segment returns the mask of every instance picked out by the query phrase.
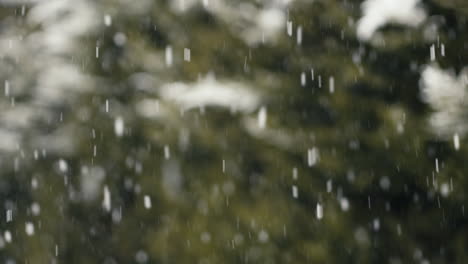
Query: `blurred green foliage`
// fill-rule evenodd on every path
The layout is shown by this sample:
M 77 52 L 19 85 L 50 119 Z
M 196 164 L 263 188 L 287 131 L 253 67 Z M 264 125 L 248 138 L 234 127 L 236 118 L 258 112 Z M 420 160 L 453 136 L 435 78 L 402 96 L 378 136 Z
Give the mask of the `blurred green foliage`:
M 424 25 L 417 28 L 386 26 L 380 32 L 384 45 L 372 45 L 355 38 L 355 25 L 361 14 L 360 1 L 342 0 L 293 1 L 286 9 L 288 21 L 303 27 L 303 40 L 301 46 L 284 32 L 273 42 L 247 44 L 232 25 L 197 4 L 184 13 L 174 11 L 170 1 L 145 1 L 144 11 L 134 14 L 123 1 L 104 1 L 96 3 L 99 12 L 113 16 L 112 24 L 80 39 L 81 53 L 74 59 L 94 81 L 91 91 L 80 96 L 76 103 L 59 109 L 64 121 L 38 125 L 47 131 L 48 126 L 75 125 L 76 153 L 65 155 L 51 153 L 37 160 L 31 159 L 33 150 L 26 148 L 2 158 L 2 165 L 25 159 L 17 170 L 4 169 L 1 173 L 0 196 L 4 209 L 13 208 L 13 221 L 0 220 L 0 230 L 12 232 L 14 238 L 0 250 L 0 261 L 22 263 L 312 263 L 468 263 L 468 227 L 464 210 L 468 181 L 465 176 L 467 149 L 462 139 L 460 150 L 455 151 L 450 141 L 441 140 L 429 131 L 426 120 L 431 109 L 421 101 L 419 87 L 420 69 L 429 62 L 430 42 L 424 36 Z M 168 113 L 167 118 L 149 119 L 141 117 L 135 106 L 143 99 L 160 99 L 154 90 L 140 90 L 131 78 L 138 72 L 152 77 L 150 86 L 155 89 L 168 82 L 194 82 L 211 73 L 221 80 L 233 80 L 248 84 L 263 97 L 262 105 L 267 109 L 267 132 L 255 135 L 246 128 L 248 120 L 256 120 L 257 112 L 244 114 L 217 107 L 181 111 L 177 105 L 160 101 Z M 458 71 L 467 64 L 468 10 L 464 1 L 431 0 L 423 2 L 429 16 L 442 16 L 445 22 L 439 28 L 437 41 L 447 44 L 446 56 L 437 60 L 440 65 Z M 105 170 L 105 178 L 97 199 L 87 202 L 79 196 L 82 170 L 95 166 Z M 1 20 L 25 21 L 17 6 L 0 8 Z M 166 171 L 180 175 L 181 181 L 175 191 L 169 191 L 164 179 Z M 114 134 L 115 113 L 124 117 L 126 130 L 122 138 Z M 102 190 L 104 184 L 111 192 L 112 212 L 102 210 Z M 169 44 L 174 51 L 174 64 L 168 68 L 164 63 L 165 49 Z M 315 166 L 308 166 L 308 150 L 318 149 L 319 159 Z M 262 1 L 233 1 L 228 4 L 240 11 L 240 4 L 265 5 Z M 117 45 L 113 39 L 118 31 L 126 35 L 126 45 Z M 29 237 L 24 231 L 27 220 L 35 224 L 35 234 Z M 58 159 L 65 159 L 69 169 L 64 173 L 56 168 Z M 191 62 L 181 61 L 184 47 L 191 50 Z M 450 184 L 450 194 L 444 197 L 439 190 L 443 184 Z M 30 206 L 35 202 L 40 205 L 40 215 L 33 216 Z M 316 219 L 317 204 L 323 205 L 323 219 Z M 144 194 L 151 198 L 151 209 L 144 208 Z M 300 73 L 307 73 L 307 84 L 301 86 Z M 80 118 L 82 108 L 87 108 L 89 119 Z M 102 53 L 96 60 L 94 52 L 97 42 Z M 330 77 L 334 80 L 335 93 L 329 93 Z M 111 114 L 104 110 L 105 100 L 110 100 Z M 169 161 L 164 156 L 165 145 L 170 149 Z M 299 189 L 297 200 L 292 193 L 292 187 Z M 31 186 L 33 179 L 38 180 L 38 189 Z M 312 82 L 311 69 L 316 76 Z M 320 75 L 322 87 L 317 84 Z

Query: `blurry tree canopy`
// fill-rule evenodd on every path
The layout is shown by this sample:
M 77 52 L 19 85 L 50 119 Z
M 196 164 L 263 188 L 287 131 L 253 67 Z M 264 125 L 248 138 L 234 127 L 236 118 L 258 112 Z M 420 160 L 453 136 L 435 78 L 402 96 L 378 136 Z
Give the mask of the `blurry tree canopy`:
M 468 69 L 468 4 L 463 0 L 314 0 L 138 0 L 92 0 L 0 1 L 0 206 L 5 215 L 0 220 L 0 263 L 306 263 L 468 263 L 468 225 L 465 209 L 468 185 L 466 155 Z

